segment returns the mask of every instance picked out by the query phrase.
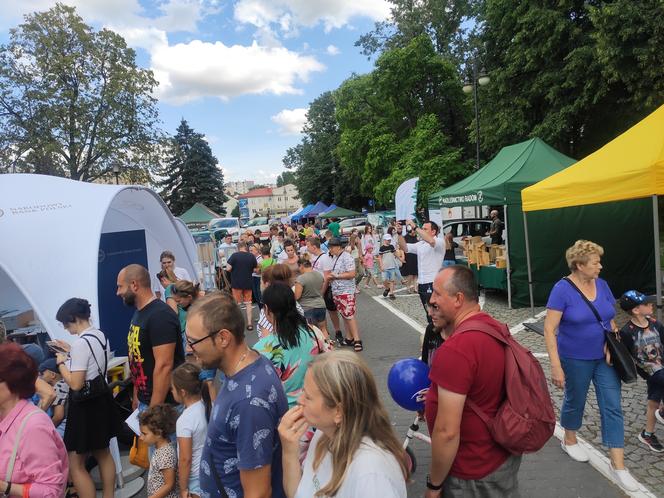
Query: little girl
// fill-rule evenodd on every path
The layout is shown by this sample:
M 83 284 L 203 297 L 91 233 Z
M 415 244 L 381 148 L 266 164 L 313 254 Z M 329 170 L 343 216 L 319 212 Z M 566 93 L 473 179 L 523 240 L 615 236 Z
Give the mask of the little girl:
M 175 446 L 169 439 L 169 435 L 174 433 L 177 414 L 173 406 L 162 404 L 148 408 L 138 416 L 141 434 L 140 438 L 146 445 L 155 446 L 155 451 L 151 458 L 148 477 L 147 492 L 149 498 L 178 498 L 176 469 L 177 465 L 177 456 Z
M 374 265 L 373 244 L 367 243 L 364 250 L 363 259 L 363 264 L 365 271 L 365 288 L 369 288 L 369 284 L 373 278 L 374 285 L 379 286 L 374 274 Z
M 184 363 L 173 371 L 171 391 L 176 402 L 185 406 L 184 410 L 177 420 L 176 425 L 178 464 L 179 494 L 181 498 L 199 498 L 201 493 L 199 476 L 200 462 L 207 432 L 207 423 L 210 407 L 210 400 L 207 390 L 207 384 L 200 380 L 201 368 L 194 363 Z

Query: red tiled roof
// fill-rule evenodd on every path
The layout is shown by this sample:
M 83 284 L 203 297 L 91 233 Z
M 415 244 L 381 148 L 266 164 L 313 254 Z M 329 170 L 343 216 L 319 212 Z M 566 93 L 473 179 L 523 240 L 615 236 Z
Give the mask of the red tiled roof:
M 271 196 L 272 194 L 272 189 L 270 188 L 258 188 L 241 195 L 237 197 L 240 198 L 245 198 L 262 197 Z

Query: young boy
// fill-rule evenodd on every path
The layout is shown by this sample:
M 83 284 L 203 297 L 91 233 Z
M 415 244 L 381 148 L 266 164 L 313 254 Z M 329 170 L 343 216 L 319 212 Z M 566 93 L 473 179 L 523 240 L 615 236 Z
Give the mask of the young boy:
M 51 406 L 52 410 L 51 417 L 58 433 L 63 437 L 66 424 L 66 405 L 69 393 L 69 387 L 63 379 L 57 367 L 55 358 L 50 358 L 43 361 L 38 367 L 39 373 L 42 379 L 54 388 L 56 398 Z
M 630 321 L 625 324 L 620 332 L 621 339 L 632 354 L 635 360 L 639 374 L 647 381 L 647 404 L 646 427 L 638 436 L 639 440 L 649 447 L 651 451 L 659 453 L 664 452 L 664 448 L 655 435 L 655 426 L 656 418 L 664 423 L 664 419 L 659 409 L 660 403 L 664 398 L 664 373 L 663 362 L 664 326 L 659 322 L 650 316 L 653 312 L 652 299 L 637 291 L 631 290 L 624 293 L 620 299 L 620 307 L 630 315 Z
M 394 247 L 391 243 L 391 236 L 386 234 L 383 238 L 382 243 L 379 249 L 378 260 L 379 265 L 382 276 L 384 288 L 383 293 L 383 298 L 389 296 L 390 299 L 395 299 L 395 285 L 397 278 L 398 265 Z

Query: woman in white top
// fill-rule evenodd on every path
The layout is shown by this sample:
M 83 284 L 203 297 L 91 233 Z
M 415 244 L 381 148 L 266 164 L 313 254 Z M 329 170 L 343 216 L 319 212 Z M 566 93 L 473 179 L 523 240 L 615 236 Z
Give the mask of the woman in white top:
M 70 298 L 59 309 L 55 317 L 70 334 L 78 336 L 70 346 L 62 341 L 58 341 L 59 345 L 70 353 L 57 355 L 57 369 L 70 388 L 67 418 L 68 421 L 64 436 L 64 442 L 68 452 L 71 476 L 80 498 L 94 498 L 96 494 L 94 482 L 84 466 L 88 454 L 92 454 L 98 462 L 103 483 L 103 498 L 110 498 L 114 497 L 115 481 L 115 465 L 109 450 L 109 441 L 122 430 L 111 391 L 106 384 L 106 372 L 108 365 L 109 343 L 102 332 L 90 325 L 90 305 L 86 299 Z
M 336 350 L 318 356 L 310 363 L 305 377 L 303 393 L 297 406 L 289 410 L 283 417 L 278 429 L 282 445 L 284 491 L 289 498 L 305 498 L 334 496 L 338 498 L 351 498 L 367 496 L 378 496 L 382 498 L 405 498 L 408 474 L 404 452 L 390 423 L 389 417 L 380 400 L 373 376 L 364 361 L 351 351 Z M 299 462 L 299 440 L 310 425 L 317 429 L 302 466 Z

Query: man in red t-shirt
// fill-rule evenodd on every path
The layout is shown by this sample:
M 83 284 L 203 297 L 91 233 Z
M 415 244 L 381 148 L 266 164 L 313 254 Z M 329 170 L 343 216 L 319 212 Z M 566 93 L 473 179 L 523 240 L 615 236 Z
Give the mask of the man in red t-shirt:
M 505 398 L 504 377 L 504 346 L 484 332 L 470 330 L 457 335 L 453 333 L 435 353 L 429 376 L 432 382 L 425 401 L 425 415 L 432 441 L 432 460 L 427 482 L 427 498 L 439 497 L 441 493 L 446 498 L 477 496 L 519 497 L 517 475 L 521 460 L 521 456 L 513 456 L 494 442 L 485 423 L 465 402 L 470 399 L 492 418 Z M 438 273 L 434 282 L 430 305 L 457 330 L 464 321 L 475 321 L 494 326 L 497 330 L 501 330 L 499 322 L 480 310 L 476 282 L 471 269 L 460 266 L 449 266 Z

